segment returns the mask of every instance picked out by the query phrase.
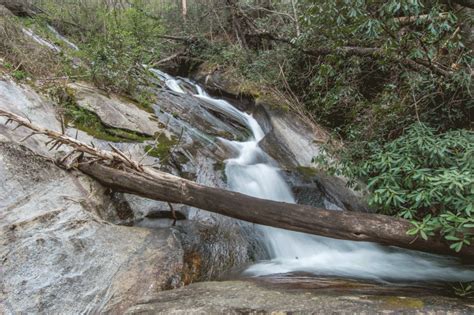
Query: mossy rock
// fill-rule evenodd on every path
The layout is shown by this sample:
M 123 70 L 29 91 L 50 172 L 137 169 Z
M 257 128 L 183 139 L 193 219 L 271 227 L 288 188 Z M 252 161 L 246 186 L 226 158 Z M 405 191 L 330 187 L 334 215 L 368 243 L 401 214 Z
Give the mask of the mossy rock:
M 75 98 L 75 92 L 73 88 L 65 87 L 67 88 L 57 90 L 53 92 L 54 96 L 58 99 L 60 108 L 62 109 L 64 116 L 66 125 L 72 124 L 76 128 L 83 131 L 97 139 L 113 142 L 143 142 L 154 138 L 137 132 L 111 127 L 104 124 L 96 114 L 77 105 Z
M 169 139 L 165 134 L 161 134 L 156 140 L 157 143 L 154 145 L 146 145 L 144 151 L 150 156 L 158 158 L 161 160 L 164 160 L 168 158 L 172 152 L 172 150 L 178 143 L 179 142 L 177 137 L 171 136 Z

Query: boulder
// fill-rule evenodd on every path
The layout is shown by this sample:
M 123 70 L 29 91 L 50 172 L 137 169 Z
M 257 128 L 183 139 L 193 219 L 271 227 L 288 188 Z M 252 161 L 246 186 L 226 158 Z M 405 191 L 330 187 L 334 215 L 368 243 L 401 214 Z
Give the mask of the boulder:
M 0 298 L 4 313 L 43 313 L 122 312 L 135 303 L 142 296 L 179 285 L 183 261 L 183 250 L 173 231 L 169 229 L 145 229 L 113 225 L 103 219 L 104 212 L 110 212 L 109 216 L 117 216 L 115 204 L 102 186 L 79 173 L 67 173 L 43 158 L 33 154 L 30 150 L 3 137 L 0 146 L 0 176 L 2 180 L 0 186 L 0 258 L 2 262 L 0 290 Z

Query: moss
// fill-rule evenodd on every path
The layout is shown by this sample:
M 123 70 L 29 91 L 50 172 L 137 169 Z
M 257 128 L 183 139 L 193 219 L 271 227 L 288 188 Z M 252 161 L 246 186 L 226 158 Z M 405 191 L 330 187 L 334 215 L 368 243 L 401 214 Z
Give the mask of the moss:
M 375 296 L 370 298 L 370 299 L 380 301 L 382 302 L 382 307 L 392 309 L 421 309 L 425 306 L 423 300 L 416 298 L 407 297 L 385 296 Z
M 227 182 L 227 179 L 225 171 L 226 165 L 223 161 L 216 161 L 213 166 L 214 170 L 214 171 L 219 172 L 222 174 L 222 180 L 225 182 Z
M 153 105 L 156 101 L 156 96 L 150 93 L 143 92 L 141 93 L 133 96 L 133 98 L 126 96 L 120 96 L 120 97 L 125 103 L 129 103 L 134 105 L 138 108 L 147 112 L 150 113 L 154 114 Z
M 215 133 L 216 136 L 221 138 L 228 139 L 232 139 L 236 140 L 236 137 L 231 133 L 227 131 L 223 130 L 219 130 L 219 131 Z
M 298 172 L 306 178 L 310 178 L 315 176 L 318 174 L 318 170 L 314 168 L 310 167 L 299 166 L 296 168 Z
M 171 139 L 166 136 L 167 135 L 162 134 L 156 139 L 158 144 L 154 145 L 149 145 L 145 146 L 145 152 L 150 156 L 156 157 L 160 159 L 161 160 L 168 158 L 171 152 L 172 148 L 178 144 L 178 139 L 172 135 Z
M 136 132 L 118 128 L 115 128 L 105 125 L 96 114 L 78 106 L 75 100 L 74 94 L 74 90 L 70 88 L 64 88 L 66 89 L 61 89 L 54 92 L 55 96 L 59 99 L 59 103 L 64 113 L 65 121 L 66 125 L 72 124 L 76 128 L 83 131 L 97 139 L 100 139 L 112 142 L 142 142 L 153 139 L 153 137 Z

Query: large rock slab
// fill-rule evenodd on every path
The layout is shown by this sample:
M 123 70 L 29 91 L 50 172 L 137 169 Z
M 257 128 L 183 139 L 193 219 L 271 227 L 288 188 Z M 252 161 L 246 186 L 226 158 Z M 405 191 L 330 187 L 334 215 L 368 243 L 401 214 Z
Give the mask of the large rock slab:
M 37 124 L 59 132 L 61 128 L 59 121 L 56 117 L 56 112 L 52 103 L 45 97 L 35 92 L 32 88 L 25 85 L 21 85 L 6 77 L 0 77 L 0 108 L 14 113 L 27 118 Z M 0 119 L 0 132 L 9 137 L 19 140 L 29 135 L 31 131 L 24 128 L 19 128 L 13 133 L 9 132 L 15 124 L 7 126 L 4 125 L 5 120 L 2 116 Z M 28 139 L 28 145 L 36 151 L 46 155 L 50 154 L 44 145 L 46 138 L 42 136 L 35 136 Z
M 474 311 L 473 306 L 467 301 L 452 298 L 426 294 L 419 296 L 390 294 L 386 296 L 387 290 L 382 285 L 374 286 L 373 290 L 379 289 L 380 294 L 351 294 L 348 288 L 357 289 L 358 285 L 353 283 L 347 283 L 346 288 L 341 291 L 331 290 L 333 284 L 329 284 L 329 290 L 306 289 L 303 285 L 298 288 L 270 287 L 259 284 L 253 281 L 225 281 L 223 282 L 208 282 L 198 283 L 176 290 L 161 292 L 154 296 L 144 298 L 141 303 L 127 310 L 126 314 L 155 314 L 159 313 L 174 314 L 373 314 L 377 313 L 390 314 L 468 314 Z M 404 289 L 394 287 L 393 289 L 400 291 Z
M 0 145 L 0 230 L 0 259 L 2 263 L 0 289 L 0 313 L 10 314 L 23 313 L 58 313 L 109 312 L 120 313 L 135 303 L 142 296 L 179 285 L 183 251 L 173 232 L 169 229 L 146 229 L 113 225 L 102 219 L 103 212 L 110 212 L 111 216 L 118 215 L 112 201 L 100 185 L 80 174 L 66 172 L 32 153 L 27 149 L 2 138 Z
M 316 166 L 312 161 L 314 157 L 318 156 L 320 152 L 320 145 L 328 141 L 328 136 L 326 132 L 317 126 L 311 126 L 295 114 L 286 110 L 277 108 L 264 104 L 260 104 L 256 106 L 262 108 L 269 120 L 271 126 L 271 130 L 267 136 L 269 139 L 262 141 L 261 146 L 272 156 L 276 159 L 282 161 L 283 166 L 301 166 L 305 167 Z M 286 158 L 283 154 L 288 154 Z
M 142 134 L 153 136 L 162 129 L 152 114 L 140 109 L 134 104 L 123 99 L 115 95 L 107 95 L 103 92 L 85 83 L 72 83 L 67 86 L 74 90 L 74 96 L 77 104 L 85 109 L 96 113 L 104 124 L 111 127 L 133 131 Z

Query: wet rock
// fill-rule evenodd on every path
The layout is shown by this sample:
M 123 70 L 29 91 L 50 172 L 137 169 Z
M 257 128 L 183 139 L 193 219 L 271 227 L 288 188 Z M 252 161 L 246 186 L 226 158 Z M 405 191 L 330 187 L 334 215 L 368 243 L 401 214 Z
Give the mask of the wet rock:
M 343 179 L 335 176 L 328 175 L 323 172 L 318 172 L 314 179 L 326 196 L 327 196 L 338 206 L 343 209 L 351 211 L 366 212 L 375 212 L 370 209 L 363 195 L 354 191 L 347 186 L 347 182 Z
M 96 113 L 104 124 L 111 127 L 122 129 L 152 136 L 159 132 L 162 129 L 150 113 L 140 109 L 134 104 L 118 97 L 114 95 L 106 95 L 99 90 L 85 83 L 74 83 L 67 86 L 74 91 L 74 97 L 77 105 L 85 109 Z
M 293 169 L 297 167 L 298 163 L 294 154 L 288 147 L 284 145 L 280 145 L 280 141 L 277 137 L 274 132 L 270 131 L 270 132 L 266 134 L 264 138 L 259 142 L 259 146 L 270 156 L 277 161 L 280 167 L 287 169 Z
M 303 204 L 321 208 L 335 209 L 339 209 L 351 211 L 366 212 L 372 212 L 367 203 L 362 193 L 354 191 L 347 186 L 347 182 L 342 178 L 334 176 L 328 175 L 323 172 L 313 168 L 298 167 L 294 169 L 284 171 L 282 174 L 292 189 L 293 193 L 298 204 Z
M 392 295 L 388 296 L 351 294 L 347 290 L 343 293 L 334 294 L 329 291 L 312 290 L 303 288 L 293 289 L 260 285 L 252 281 L 225 281 L 223 282 L 207 282 L 192 284 L 186 287 L 171 291 L 161 292 L 157 295 L 146 297 L 137 305 L 128 309 L 125 314 L 154 314 L 163 312 L 169 314 L 322 314 L 347 313 L 368 314 L 376 313 L 391 314 L 435 314 L 439 313 L 464 314 L 473 312 L 473 307 L 470 302 L 452 298 L 427 295 L 423 296 L 406 296 Z
M 320 153 L 320 144 L 327 142 L 327 136 L 324 131 L 320 130 L 315 131 L 314 129 L 294 114 L 281 109 L 275 109 L 268 105 L 262 104 L 261 105 L 268 115 L 272 129 L 271 130 L 272 135 L 270 135 L 272 141 L 262 143 L 264 149 L 268 151 L 270 155 L 274 154 L 274 158 L 279 161 L 282 157 L 278 151 L 272 150 L 272 146 L 281 147 L 292 154 L 286 160 L 282 160 L 282 165 L 288 165 L 309 167 L 313 165 L 312 160 Z
M 252 225 L 244 222 L 237 224 L 235 220 L 231 221 L 222 220 L 217 223 L 207 222 L 189 222 L 176 228 L 181 232 L 179 236 L 185 252 L 182 279 L 185 284 L 201 281 L 207 281 L 217 279 L 234 268 L 240 267 L 254 261 L 267 258 L 266 253 L 264 249 L 258 240 L 258 233 Z
M 312 159 L 320 153 L 319 147 L 321 143 L 326 143 L 328 139 L 328 134 L 320 126 L 312 126 L 306 122 L 293 112 L 267 103 L 258 99 L 255 95 L 247 95 L 252 99 L 253 108 L 248 108 L 248 111 L 253 112 L 267 135 L 265 139 L 260 144 L 264 150 L 284 167 L 309 166 L 313 166 Z M 232 74 L 220 69 L 208 69 L 203 65 L 194 75 L 195 79 L 209 89 L 215 91 L 215 93 L 231 97 L 235 100 L 242 98 L 240 82 L 234 79 Z
M 158 117 L 160 112 L 168 114 L 168 121 L 162 121 L 165 125 L 172 120 L 169 115 L 184 122 L 182 128 L 193 130 L 197 130 L 201 133 L 212 136 L 225 138 L 233 140 L 245 138 L 248 134 L 245 127 L 239 123 L 216 112 L 210 111 L 204 101 L 196 97 L 190 95 L 180 94 L 168 91 L 159 91 L 157 94 L 157 103 L 155 104 Z

